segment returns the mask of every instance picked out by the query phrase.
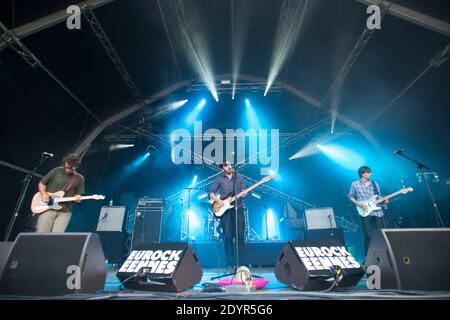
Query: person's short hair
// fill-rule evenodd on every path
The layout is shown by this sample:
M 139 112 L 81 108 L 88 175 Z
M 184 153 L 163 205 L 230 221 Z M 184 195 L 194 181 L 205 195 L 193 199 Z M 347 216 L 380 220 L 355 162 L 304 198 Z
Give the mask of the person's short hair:
M 63 159 L 63 164 L 67 164 L 72 167 L 78 167 L 81 163 L 81 159 L 79 155 L 75 153 L 68 153 Z
M 358 174 L 360 178 L 361 178 L 364 173 L 368 172 L 372 172 L 372 169 L 370 167 L 366 166 L 363 166 L 358 169 Z
M 219 166 L 222 170 L 224 166 L 228 164 L 232 164 L 231 163 L 230 161 L 226 161 L 226 160 L 222 162 Z

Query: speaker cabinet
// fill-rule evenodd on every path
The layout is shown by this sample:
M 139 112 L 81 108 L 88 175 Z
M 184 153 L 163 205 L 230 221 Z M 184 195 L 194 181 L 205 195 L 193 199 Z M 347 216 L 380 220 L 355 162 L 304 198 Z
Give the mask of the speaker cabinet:
M 98 235 L 93 233 L 20 233 L 14 242 L 6 261 L 0 284 L 0 293 L 12 295 L 53 296 L 73 293 L 93 293 L 104 288 L 106 274 L 105 259 Z
M 344 234 L 342 230 L 343 229 L 334 228 L 332 229 L 317 229 L 307 230 L 306 233 L 305 240 L 319 240 L 334 239 L 344 244 L 345 244 Z
M 10 249 L 12 248 L 13 242 L 12 242 L 6 241 L 8 242 L 0 242 L 0 279 L 1 281 L 2 272 L 3 272 L 7 257 L 8 257 Z
M 123 262 L 124 258 L 127 253 L 127 242 L 128 234 L 124 232 L 112 231 L 97 231 L 96 233 L 98 234 L 101 242 L 106 262 L 114 264 L 120 264 Z
M 336 273 L 340 269 L 343 276 L 338 285 L 340 287 L 347 287 L 356 285 L 365 273 L 359 264 L 340 241 L 332 240 L 306 240 L 304 241 L 290 241 L 283 249 L 278 258 L 275 268 L 275 276 L 279 281 L 290 285 L 296 289 L 301 290 L 323 290 L 331 287 L 335 280 Z
M 164 200 L 159 198 L 141 198 L 138 202 L 135 212 L 134 226 L 132 236 L 132 247 L 133 251 L 138 245 L 145 243 L 157 243 L 161 242 L 162 216 L 163 212 Z
M 380 279 L 381 289 L 416 290 L 429 290 L 433 291 L 450 290 L 450 229 L 431 229 L 385 229 L 377 230 L 373 233 L 367 256 L 365 262 L 366 266 L 375 265 L 380 268 Z
M 200 282 L 203 275 L 202 269 L 197 258 L 190 245 L 183 243 L 155 243 L 153 244 L 140 244 L 131 253 L 119 270 L 117 276 L 124 286 L 130 289 L 139 290 L 174 292 L 179 292 L 191 287 Z

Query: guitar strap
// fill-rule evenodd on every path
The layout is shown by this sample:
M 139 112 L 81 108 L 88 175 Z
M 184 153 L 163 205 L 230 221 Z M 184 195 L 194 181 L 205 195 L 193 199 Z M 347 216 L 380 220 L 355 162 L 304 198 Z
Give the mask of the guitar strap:
M 373 188 L 376 195 L 380 195 L 380 191 L 379 191 L 377 183 L 375 181 L 371 181 L 372 185 Z
M 74 184 L 77 179 L 77 175 L 75 173 L 68 182 L 68 183 L 65 189 L 64 188 L 64 192 L 67 192 Z

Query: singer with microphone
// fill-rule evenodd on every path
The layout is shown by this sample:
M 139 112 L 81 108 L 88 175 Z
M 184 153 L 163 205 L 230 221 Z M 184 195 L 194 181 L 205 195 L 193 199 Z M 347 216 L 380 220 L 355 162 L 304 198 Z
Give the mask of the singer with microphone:
M 85 180 L 83 176 L 76 171 L 82 161 L 76 153 L 68 153 L 63 159 L 62 166 L 57 167 L 48 172 L 46 176 L 39 181 L 38 188 L 42 201 L 48 203 L 50 199 L 48 193 L 48 192 L 52 193 L 60 191 L 64 191 L 64 196 L 71 197 L 75 197 L 75 202 L 81 202 L 81 196 L 85 191 Z M 72 202 L 65 202 L 60 204 L 64 207 L 60 211 L 49 210 L 39 215 L 37 226 L 37 232 L 41 233 L 60 232 L 65 232 L 71 217 L 73 206 Z M 48 157 L 53 157 L 53 154 L 52 154 L 46 152 L 42 153 Z
M 234 179 L 235 173 L 230 162 L 225 160 L 219 167 L 223 170 L 223 174 L 219 175 L 213 182 L 208 191 L 210 199 L 217 202 L 222 206 L 223 204 L 222 199 L 226 198 L 229 195 L 234 193 Z M 220 217 L 220 224 L 223 230 L 224 238 L 225 252 L 227 263 L 227 272 L 231 272 L 234 265 L 233 261 L 236 253 L 233 244 L 233 238 L 236 238 L 235 232 L 236 226 L 236 221 L 235 210 L 233 207 Z M 236 194 L 241 193 L 241 196 L 237 201 L 237 214 L 238 234 L 237 238 L 239 243 L 243 243 L 244 241 L 245 219 L 243 211 L 243 203 L 242 198 L 246 197 L 247 193 L 242 193 L 244 189 L 244 183 L 242 178 L 240 175 L 236 175 L 236 188 L 237 186 Z M 216 193 L 219 193 L 220 197 L 216 196 Z M 239 261 L 235 261 L 236 265 L 238 265 Z

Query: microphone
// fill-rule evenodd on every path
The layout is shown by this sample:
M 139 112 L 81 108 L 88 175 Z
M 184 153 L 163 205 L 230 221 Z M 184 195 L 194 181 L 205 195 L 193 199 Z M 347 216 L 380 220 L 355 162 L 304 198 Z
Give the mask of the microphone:
M 54 156 L 54 154 L 46 152 L 43 152 L 42 154 L 49 157 L 49 158 L 53 158 Z
M 401 154 L 406 150 L 402 149 L 397 149 L 399 150 L 395 150 L 394 153 L 394 154 L 398 155 L 396 154 Z

